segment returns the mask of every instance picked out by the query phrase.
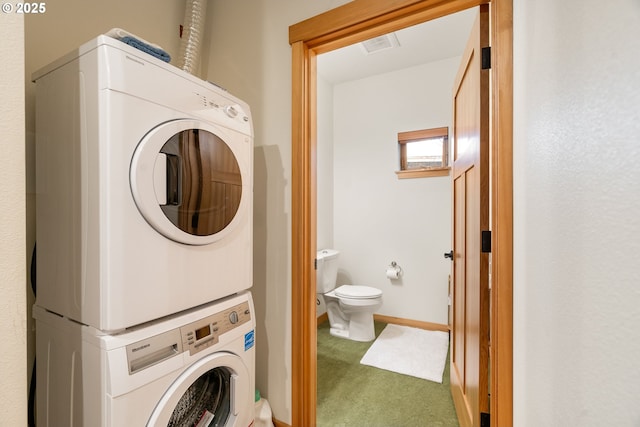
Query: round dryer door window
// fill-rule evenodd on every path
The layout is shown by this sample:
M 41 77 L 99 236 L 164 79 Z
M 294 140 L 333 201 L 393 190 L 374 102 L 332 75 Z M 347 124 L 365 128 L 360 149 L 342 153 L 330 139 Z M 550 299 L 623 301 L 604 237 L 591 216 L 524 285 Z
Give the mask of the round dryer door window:
M 196 245 L 211 243 L 222 238 L 233 229 L 243 202 L 243 178 L 240 165 L 233 149 L 230 136 L 224 135 L 224 131 L 201 122 L 190 120 L 177 120 L 160 125 L 145 136 L 136 149 L 131 166 L 131 184 L 133 197 L 139 210 L 150 225 L 166 237 L 179 242 Z

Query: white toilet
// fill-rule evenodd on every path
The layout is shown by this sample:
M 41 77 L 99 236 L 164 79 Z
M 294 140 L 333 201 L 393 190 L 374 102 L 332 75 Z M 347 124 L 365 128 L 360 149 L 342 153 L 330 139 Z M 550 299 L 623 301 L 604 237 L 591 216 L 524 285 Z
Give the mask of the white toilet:
M 382 305 L 382 290 L 373 287 L 357 285 L 343 285 L 335 288 L 337 279 L 339 250 L 325 249 L 317 252 L 317 293 L 322 295 L 326 305 L 330 326 L 330 333 L 335 336 L 365 342 L 375 340 L 373 313 Z

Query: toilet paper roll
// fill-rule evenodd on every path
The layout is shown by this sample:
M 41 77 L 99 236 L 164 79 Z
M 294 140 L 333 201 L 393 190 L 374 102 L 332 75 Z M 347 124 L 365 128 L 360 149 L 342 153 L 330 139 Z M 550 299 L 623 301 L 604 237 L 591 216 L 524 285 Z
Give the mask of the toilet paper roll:
M 400 269 L 397 267 L 388 267 L 386 271 L 386 277 L 390 279 L 398 279 L 400 276 Z

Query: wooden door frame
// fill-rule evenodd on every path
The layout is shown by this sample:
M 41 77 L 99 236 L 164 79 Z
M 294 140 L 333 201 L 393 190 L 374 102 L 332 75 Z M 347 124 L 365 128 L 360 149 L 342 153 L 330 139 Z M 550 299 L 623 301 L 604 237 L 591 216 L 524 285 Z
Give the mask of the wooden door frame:
M 316 282 L 314 266 L 316 245 L 316 55 L 485 3 L 491 3 L 492 89 L 491 98 L 491 212 L 492 243 L 491 344 L 490 350 L 491 376 L 491 421 L 493 425 L 511 427 L 513 416 L 513 335 L 512 279 L 513 275 L 513 158 L 513 68 L 512 61 L 513 39 L 513 0 L 356 0 L 289 27 L 289 41 L 292 46 L 292 249 L 291 297 L 292 301 L 292 427 L 312 427 L 316 425 L 316 355 Z

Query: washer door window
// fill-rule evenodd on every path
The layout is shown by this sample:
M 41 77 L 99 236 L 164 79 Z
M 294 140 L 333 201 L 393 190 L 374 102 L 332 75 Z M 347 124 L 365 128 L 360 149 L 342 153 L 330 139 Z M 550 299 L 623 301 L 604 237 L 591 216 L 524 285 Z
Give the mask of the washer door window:
M 249 387 L 249 372 L 239 357 L 227 352 L 218 352 L 205 357 L 189 367 L 170 387 L 161 398 L 148 421 L 147 426 L 161 426 L 175 427 L 190 426 L 234 426 L 240 411 L 253 410 L 253 402 Z
M 178 242 L 190 244 L 208 244 L 220 239 L 234 228 L 243 199 L 243 188 L 241 169 L 238 161 L 221 130 L 194 120 L 177 120 L 160 125 L 145 136 L 136 149 L 131 166 L 131 184 L 133 197 L 139 210 L 150 225 L 163 235 Z
M 230 388 L 231 380 L 230 371 L 226 368 L 215 368 L 200 376 L 184 393 L 176 405 L 167 424 L 168 427 L 178 427 L 202 425 L 211 427 L 224 426 L 229 418 L 231 397 Z

